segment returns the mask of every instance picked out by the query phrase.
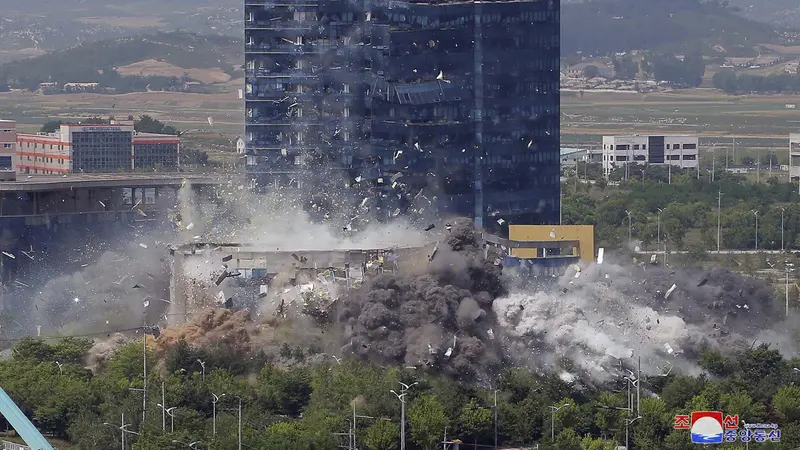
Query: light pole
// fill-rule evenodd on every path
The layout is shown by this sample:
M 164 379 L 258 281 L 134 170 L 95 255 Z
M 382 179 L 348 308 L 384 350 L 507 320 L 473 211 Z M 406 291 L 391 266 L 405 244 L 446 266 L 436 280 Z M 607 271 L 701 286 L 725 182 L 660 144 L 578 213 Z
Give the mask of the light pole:
M 756 210 L 751 210 L 752 213 L 754 213 L 755 219 L 755 249 L 757 252 L 758 248 L 758 211 Z
M 162 406 L 166 404 L 165 399 L 165 382 L 162 381 L 162 402 L 160 406 L 161 406 L 162 412 L 162 431 L 165 431 L 165 426 L 166 410 L 164 406 Z
M 224 393 L 218 396 L 216 394 L 212 393 L 213 399 L 212 398 L 213 412 L 212 418 L 213 428 L 213 434 L 215 437 L 216 433 L 216 405 L 219 400 L 227 394 Z
M 177 407 L 173 407 L 166 409 L 166 414 L 170 416 L 171 422 L 171 433 L 175 432 L 174 431 L 174 422 L 175 414 L 174 412 Z
M 720 251 L 720 247 L 721 225 L 721 190 L 719 190 L 718 195 L 718 203 L 717 226 L 717 252 L 719 255 Z
M 631 214 L 628 210 L 624 210 L 627 215 L 628 219 L 628 229 L 629 245 L 633 244 L 632 243 L 632 229 Z
M 121 415 L 121 427 L 114 424 L 106 422 L 102 423 L 105 425 L 115 427 L 121 431 L 121 446 L 122 450 L 126 450 L 126 433 L 131 434 L 138 435 L 139 433 L 128 430 L 127 428 L 130 424 L 125 424 L 125 416 L 123 412 Z
M 177 407 L 166 408 L 163 404 L 160 403 L 156 405 L 162 409 L 162 431 L 165 431 L 165 415 L 169 415 L 171 419 L 171 432 L 174 432 L 174 417 L 173 412 Z
M 785 251 L 784 240 L 784 226 L 785 208 L 782 207 L 781 210 L 781 252 Z
M 560 406 L 550 406 L 551 412 L 551 440 L 554 441 L 554 423 L 555 413 L 559 411 L 561 409 L 567 407 L 571 406 L 570 405 L 569 403 L 566 403 Z
M 199 359 L 197 359 L 197 362 L 201 365 L 202 373 L 202 378 L 203 384 L 205 381 L 205 362 Z
M 785 263 L 786 276 L 785 279 L 785 302 L 786 316 L 788 319 L 789 311 L 789 273 L 793 271 L 793 265 L 787 261 Z
M 626 428 L 626 437 L 625 450 L 629 450 L 629 427 L 632 423 L 641 418 L 641 416 L 638 416 L 632 419 L 625 418 Z
M 177 440 L 172 440 L 171 442 L 175 444 L 182 444 L 187 446 L 192 449 L 198 449 L 200 448 L 196 446 L 202 442 L 200 441 L 196 441 L 189 443 Z
M 498 419 L 497 398 L 497 394 L 498 390 L 494 388 L 494 403 L 493 407 L 494 417 L 493 416 L 494 424 L 494 449 L 497 450 L 498 448 Z
M 663 211 L 661 208 L 657 208 L 657 246 L 659 250 L 660 248 L 660 215 L 661 215 Z
M 418 384 L 418 382 L 415 382 L 409 385 L 400 382 L 401 388 L 399 393 L 393 390 L 390 390 L 398 399 L 401 403 L 401 445 L 400 450 L 405 450 L 405 436 L 406 438 L 405 429 L 405 397 L 409 389 L 414 386 Z
M 238 402 L 238 450 L 242 450 L 242 402 L 241 398 L 237 396 Z

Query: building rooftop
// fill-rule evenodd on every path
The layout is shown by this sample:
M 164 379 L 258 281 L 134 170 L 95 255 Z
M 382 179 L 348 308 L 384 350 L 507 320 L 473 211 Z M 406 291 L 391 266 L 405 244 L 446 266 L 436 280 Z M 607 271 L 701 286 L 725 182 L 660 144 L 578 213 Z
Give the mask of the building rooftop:
M 175 173 L 149 173 L 145 174 L 139 173 L 98 173 L 96 174 L 37 175 L 17 174 L 17 181 L 0 181 L 0 192 L 26 191 L 30 192 L 37 191 L 49 191 L 61 189 L 80 188 L 115 187 L 138 187 L 179 186 L 185 181 L 195 184 L 219 184 L 227 182 L 226 177 L 210 175 Z
M 576 148 L 567 147 L 563 147 L 561 148 L 560 149 L 560 155 L 563 156 L 567 156 L 572 154 L 581 152 L 586 151 L 586 149 Z

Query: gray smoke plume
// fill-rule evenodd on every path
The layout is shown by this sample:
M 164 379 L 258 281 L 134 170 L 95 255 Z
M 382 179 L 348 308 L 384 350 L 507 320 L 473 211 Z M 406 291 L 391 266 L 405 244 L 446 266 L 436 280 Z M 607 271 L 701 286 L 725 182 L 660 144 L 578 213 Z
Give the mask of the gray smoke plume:
M 121 329 L 142 326 L 145 322 L 156 323 L 164 313 L 168 298 L 169 274 L 165 244 L 156 242 L 152 239 L 141 238 L 135 242 L 131 242 L 115 251 L 105 251 L 93 262 L 73 272 L 46 281 L 37 291 L 33 297 L 32 325 L 41 326 L 42 335 L 60 335 Z
M 673 270 L 650 266 L 623 267 L 615 264 L 592 265 L 580 271 L 571 270 L 552 287 L 515 289 L 512 294 L 496 300 L 493 307 L 499 323 L 507 334 L 508 349 L 515 357 L 551 371 L 563 371 L 566 366 L 597 380 L 604 380 L 625 373 L 624 366 L 633 367 L 640 356 L 645 374 L 663 374 L 673 366 L 685 373 L 698 373 L 701 369 L 695 364 L 699 350 L 706 346 L 728 351 L 750 346 L 763 330 L 777 328 L 775 323 L 782 315 L 776 305 L 774 293 L 764 282 L 739 275 L 722 268 L 715 268 L 708 272 Z
M 611 263 L 571 269 L 563 277 L 533 284 L 508 273 L 502 275 L 491 254 L 487 259 L 467 222 L 453 228 L 447 246 L 443 244 L 423 274 L 381 275 L 343 297 L 340 314 L 345 350 L 365 359 L 445 372 L 450 375 L 484 378 L 504 364 L 526 365 L 542 371 L 560 373 L 564 380 L 579 378 L 600 382 L 626 374 L 640 356 L 644 374 L 665 374 L 673 368 L 684 373 L 700 373 L 696 360 L 702 347 L 715 347 L 725 352 L 750 346 L 755 339 L 781 327 L 778 323 L 782 313 L 768 284 L 718 267 L 707 272 L 667 269 L 654 266 L 632 265 L 625 267 Z
M 465 220 L 456 223 L 447 239 L 431 257 L 424 274 L 379 275 L 358 289 L 352 290 L 343 299 L 339 318 L 344 330 L 345 350 L 365 359 L 395 363 L 422 368 L 428 367 L 455 376 L 475 376 L 489 373 L 502 362 L 503 352 L 493 341 L 491 299 L 506 293 L 501 278 L 500 267 L 487 262 L 483 257 L 483 250 L 469 222 Z

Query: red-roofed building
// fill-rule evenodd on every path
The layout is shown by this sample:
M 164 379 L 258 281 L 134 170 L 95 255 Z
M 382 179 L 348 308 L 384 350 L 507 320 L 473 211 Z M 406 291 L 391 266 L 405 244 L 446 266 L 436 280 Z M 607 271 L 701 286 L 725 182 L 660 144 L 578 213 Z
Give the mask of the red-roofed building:
M 16 140 L 17 172 L 31 174 L 101 173 L 120 172 L 129 172 L 137 169 L 175 171 L 179 169 L 180 140 L 178 136 L 134 132 L 133 121 L 112 121 L 112 124 L 62 124 L 56 133 L 18 134 Z

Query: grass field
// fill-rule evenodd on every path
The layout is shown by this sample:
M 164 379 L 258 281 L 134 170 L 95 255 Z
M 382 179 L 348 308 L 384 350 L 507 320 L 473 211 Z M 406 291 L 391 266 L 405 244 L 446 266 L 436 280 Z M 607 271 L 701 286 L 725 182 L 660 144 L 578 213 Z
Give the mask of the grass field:
M 242 103 L 234 88 L 228 92 L 217 94 L 204 94 L 161 92 L 137 93 L 118 95 L 84 94 L 40 95 L 24 92 L 0 93 L 0 118 L 17 120 L 20 131 L 29 132 L 37 131 L 44 122 L 51 119 L 59 119 L 98 116 L 106 117 L 112 115 L 122 119 L 131 114 L 135 116 L 146 114 L 183 130 L 212 128 L 216 132 L 236 136 L 241 134 L 243 118 Z M 213 117 L 214 127 L 209 127 L 207 117 Z
M 788 133 L 800 131 L 800 109 L 787 109 L 786 104 L 800 104 L 800 95 L 773 95 L 729 96 L 711 89 L 694 89 L 650 94 L 622 93 L 594 93 L 586 90 L 583 96 L 573 92 L 562 93 L 561 108 L 562 144 L 600 145 L 600 136 L 607 134 L 687 133 L 701 135 L 701 146 L 729 143 L 735 136 L 738 147 L 746 148 L 787 148 Z

